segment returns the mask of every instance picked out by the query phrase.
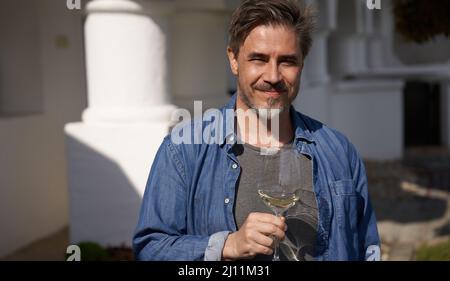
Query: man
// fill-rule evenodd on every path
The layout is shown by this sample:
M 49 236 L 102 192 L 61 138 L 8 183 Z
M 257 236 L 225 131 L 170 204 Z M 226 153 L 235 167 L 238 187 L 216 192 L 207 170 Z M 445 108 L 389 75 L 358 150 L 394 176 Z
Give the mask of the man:
M 143 199 L 139 221 L 133 241 L 136 258 L 142 260 L 214 260 L 271 259 L 276 241 L 281 241 L 281 259 L 294 260 L 380 260 L 379 240 L 375 217 L 369 198 L 364 166 L 354 147 L 343 135 L 296 111 L 291 105 L 298 93 L 303 64 L 311 45 L 312 16 L 310 7 L 303 8 L 292 0 L 247 0 L 242 2 L 232 16 L 229 32 L 230 37 L 228 55 L 232 71 L 237 77 L 237 93 L 221 111 L 225 115 L 228 110 L 234 111 L 232 131 L 216 134 L 219 143 L 174 143 L 173 133 L 165 138 L 154 160 Z M 280 151 L 289 147 L 296 152 L 290 164 L 299 168 L 290 175 L 302 188 L 301 200 L 282 217 L 275 216 L 262 202 L 257 192 L 257 185 L 264 162 L 279 163 Z M 275 164 L 266 177 L 275 183 L 283 169 Z M 205 128 L 205 120 L 195 120 L 180 129 L 199 126 Z M 247 126 L 247 120 L 256 118 L 258 126 Z M 226 128 L 230 126 L 229 118 L 225 118 Z M 195 130 L 194 138 L 203 133 Z

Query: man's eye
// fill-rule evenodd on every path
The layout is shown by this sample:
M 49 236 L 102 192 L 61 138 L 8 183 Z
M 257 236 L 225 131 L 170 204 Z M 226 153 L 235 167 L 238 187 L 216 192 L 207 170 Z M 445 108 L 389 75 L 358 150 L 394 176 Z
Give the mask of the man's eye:
M 263 62 L 265 62 L 265 60 L 261 58 L 252 58 L 254 59 L 250 59 L 250 61 Z
M 284 65 L 291 66 L 296 66 L 299 64 L 295 61 L 285 61 L 281 63 Z

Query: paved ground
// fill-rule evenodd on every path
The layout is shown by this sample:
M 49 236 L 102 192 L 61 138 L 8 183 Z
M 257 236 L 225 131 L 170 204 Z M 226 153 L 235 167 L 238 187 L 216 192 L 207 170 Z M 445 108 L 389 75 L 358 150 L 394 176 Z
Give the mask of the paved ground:
M 69 244 L 69 230 L 67 226 L 59 231 L 45 238 L 39 240 L 15 252 L 8 256 L 1 259 L 0 260 L 25 261 L 65 261 L 65 254 L 67 247 Z
M 367 173 L 369 180 L 369 188 L 378 221 L 379 230 L 383 243 L 383 260 L 413 260 L 415 249 L 424 244 L 432 244 L 449 238 L 450 232 L 450 155 L 447 151 L 422 149 L 417 151 L 410 151 L 402 161 L 388 162 L 366 162 Z

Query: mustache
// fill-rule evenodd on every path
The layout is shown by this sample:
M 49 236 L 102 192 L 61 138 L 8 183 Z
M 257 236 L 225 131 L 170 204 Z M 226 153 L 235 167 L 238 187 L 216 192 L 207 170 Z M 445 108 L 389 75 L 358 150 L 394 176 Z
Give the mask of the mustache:
M 261 91 L 267 91 L 286 92 L 288 89 L 287 85 L 285 83 L 281 82 L 276 84 L 265 83 L 261 83 L 255 84 L 254 89 Z

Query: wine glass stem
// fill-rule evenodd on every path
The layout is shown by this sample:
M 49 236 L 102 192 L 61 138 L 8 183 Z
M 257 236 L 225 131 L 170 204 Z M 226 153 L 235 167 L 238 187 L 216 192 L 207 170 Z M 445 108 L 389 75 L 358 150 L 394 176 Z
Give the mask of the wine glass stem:
M 273 261 L 280 261 L 279 256 L 279 243 L 278 238 L 274 238 L 275 241 L 273 242 L 275 243 L 274 250 Z
M 274 236 L 274 252 L 272 261 L 280 261 L 279 254 L 279 240 L 278 238 Z M 281 214 L 279 213 L 275 213 L 276 216 L 281 217 Z

